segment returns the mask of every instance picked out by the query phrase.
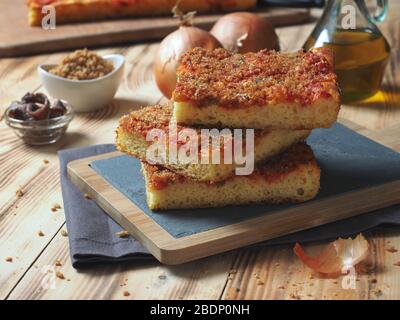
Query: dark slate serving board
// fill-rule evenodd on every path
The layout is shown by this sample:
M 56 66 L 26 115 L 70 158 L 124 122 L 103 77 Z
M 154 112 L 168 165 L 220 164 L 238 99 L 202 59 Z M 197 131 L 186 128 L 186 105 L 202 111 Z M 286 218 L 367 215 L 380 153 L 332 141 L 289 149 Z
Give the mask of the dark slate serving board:
M 301 205 L 278 205 L 240 206 L 220 208 L 173 210 L 158 212 L 154 212 L 148 209 L 146 201 L 144 182 L 140 169 L 140 162 L 136 159 L 125 155 L 91 162 L 91 167 L 114 187 L 121 192 L 133 202 L 146 214 L 174 238 L 180 238 L 240 222 L 293 207 L 306 206 L 313 202 L 353 191 L 359 190 L 400 180 L 400 154 L 361 135 L 339 124 L 335 124 L 331 129 L 315 129 L 307 141 L 312 148 L 322 171 L 321 180 L 321 189 L 319 195 L 313 200 Z

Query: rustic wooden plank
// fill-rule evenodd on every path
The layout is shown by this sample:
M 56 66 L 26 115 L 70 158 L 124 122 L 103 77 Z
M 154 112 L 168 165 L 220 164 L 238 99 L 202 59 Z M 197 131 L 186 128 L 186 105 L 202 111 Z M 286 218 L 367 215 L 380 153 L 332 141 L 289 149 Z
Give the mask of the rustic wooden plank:
M 125 78 L 117 99 L 107 108 L 91 114 L 78 114 L 72 123 L 65 139 L 53 146 L 41 147 L 29 147 L 11 133 L 4 123 L 0 123 L 0 131 L 2 141 L 0 151 L 0 193 L 0 269 L 5 271 L 0 273 L 0 297 L 5 298 L 40 253 L 56 233 L 64 222 L 62 211 L 52 215 L 50 208 L 55 202 L 62 203 L 59 185 L 59 167 L 56 153 L 58 149 L 101 143 L 112 143 L 114 139 L 114 132 L 117 119 L 132 108 L 136 107 L 145 101 L 154 103 L 160 99 L 160 94 L 154 94 L 155 88 L 146 72 L 151 66 L 152 60 L 156 47 L 144 45 L 135 47 L 127 53 L 127 66 Z M 17 98 L 29 90 L 34 90 L 40 86 L 35 71 L 36 66 L 40 59 L 36 57 L 32 59 L 20 59 L 10 60 L 0 65 L 22 63 L 23 68 L 4 67 L 1 80 L 2 88 L 6 88 L 14 94 L 13 99 Z M 1 105 L 10 103 L 9 96 L 0 99 Z M 15 193 L 20 186 L 25 194 L 19 198 Z M 4 260 L 7 256 L 14 257 L 12 264 Z M 44 237 L 37 237 L 38 230 L 43 230 Z M 50 56 L 49 60 L 58 60 L 59 56 Z M 43 159 L 49 160 L 49 164 L 44 164 Z M 33 71 L 25 75 L 27 69 Z M 137 101 L 131 98 L 137 96 Z M 29 61 L 34 65 L 30 67 Z M 9 90 L 16 87 L 16 90 Z
M 371 253 L 364 265 L 363 271 L 356 274 L 353 287 L 350 281 L 348 284 L 343 276 L 337 279 L 323 277 L 315 273 L 303 264 L 293 253 L 293 245 L 278 246 L 245 250 L 241 250 L 233 266 L 222 299 L 300 299 L 304 300 L 319 299 L 345 300 L 354 299 L 400 299 L 400 267 L 394 264 L 400 260 L 400 253 L 392 253 L 387 250 L 392 247 L 400 248 L 399 228 L 395 228 L 390 231 L 380 232 L 369 238 Z M 307 250 L 314 254 L 319 252 L 327 242 L 322 242 L 305 246 Z
M 225 285 L 227 275 L 230 270 L 233 252 L 178 266 L 165 267 L 154 260 L 147 261 L 104 265 L 84 270 L 78 271 L 72 268 L 68 248 L 68 240 L 59 233 L 40 257 L 33 265 L 9 297 L 9 299 L 206 299 L 219 299 Z M 62 272 L 66 279 L 60 279 L 55 276 L 56 271 Z M 60 261 L 62 266 L 56 268 L 55 264 L 56 260 Z M 129 292 L 129 296 L 125 296 L 123 292 Z M 53 283 L 55 287 L 47 285 Z M 53 273 L 48 273 L 49 269 Z
M 213 280 L 208 282 L 209 273 L 197 278 L 195 270 L 207 270 L 207 267 L 196 269 L 197 263 L 189 264 L 193 271 L 177 271 L 179 278 L 170 278 L 169 289 L 159 294 L 158 289 L 162 286 L 157 281 L 160 270 L 151 263 L 137 267 L 133 262 L 130 266 L 108 266 L 103 274 L 100 270 L 89 270 L 78 274 L 70 265 L 67 240 L 58 234 L 46 249 L 47 241 L 39 245 L 28 243 L 34 237 L 27 237 L 26 245 L 33 253 L 26 249 L 27 255 L 21 255 L 18 260 L 24 261 L 19 267 L 14 265 L 3 278 L 4 263 L 3 256 L 7 256 L 15 248 L 22 253 L 21 244 L 14 246 L 23 235 L 24 228 L 18 229 L 18 223 L 8 222 L 15 234 L 6 239 L 1 232 L 5 231 L 4 214 L 0 211 L 0 297 L 6 297 L 14 286 L 10 298 L 87 298 L 91 297 L 98 298 L 120 297 L 121 293 L 119 289 L 118 275 L 122 268 L 131 268 L 129 274 L 134 275 L 139 268 L 142 276 L 128 282 L 132 298 L 156 298 L 203 297 L 218 298 L 218 290 L 222 294 L 220 283 L 224 283 L 228 274 L 227 267 L 235 256 L 218 256 L 211 260 L 204 260 L 209 269 L 218 270 L 212 273 Z M 91 115 L 81 116 L 80 125 L 89 127 L 82 136 L 81 129 L 75 126 L 64 145 L 83 145 L 98 142 L 112 142 L 112 135 L 105 132 L 113 127 L 107 125 L 103 128 L 101 122 L 106 118 L 115 123 L 118 113 L 119 104 L 123 105 L 122 109 L 127 110 L 130 106 L 150 103 L 156 92 L 151 75 L 152 48 L 147 49 L 149 63 L 142 64 L 134 59 L 135 50 L 142 50 L 144 46 L 135 46 L 126 53 L 129 57 L 127 72 L 122 87 L 118 93 L 118 101 L 105 111 Z M 298 282 L 306 281 L 310 270 L 300 272 L 296 277 L 293 272 L 297 264 L 301 270 L 305 269 L 293 255 L 291 245 L 259 249 L 259 253 L 247 254 L 245 262 L 241 264 L 242 258 L 235 259 L 236 266 L 243 266 L 241 270 L 252 268 L 256 258 L 260 261 L 257 270 L 265 275 L 267 265 L 277 268 L 276 272 L 268 273 L 268 280 L 263 284 L 255 285 L 253 278 L 247 287 L 239 278 L 238 272 L 231 272 L 223 298 L 236 298 L 245 296 L 249 298 L 296 297 L 295 290 L 268 294 L 272 282 L 276 290 L 278 284 L 288 282 L 290 288 L 298 286 Z M 400 260 L 399 253 L 391 253 L 386 250 L 390 245 L 400 248 L 398 230 L 376 234 L 372 241 L 377 249 L 372 262 L 375 269 L 370 277 L 360 279 L 356 292 L 337 292 L 337 284 L 332 279 L 318 279 L 313 286 L 312 298 L 334 299 L 339 297 L 399 298 L 399 267 L 392 265 Z M 31 61 L 41 62 L 47 57 L 55 59 L 55 55 L 22 59 L 2 60 L 0 64 L 0 104 L 2 105 L 23 94 L 28 88 L 33 90 L 38 82 L 35 75 L 26 71 Z M 358 107 L 350 108 L 346 106 L 342 109 L 341 118 L 348 119 L 371 128 L 390 128 L 375 132 L 370 136 L 379 142 L 385 139 L 385 130 L 390 130 L 390 136 L 394 137 L 391 141 L 385 140 L 389 146 L 399 148 L 399 143 L 393 134 L 397 130 L 398 116 L 396 104 L 392 104 L 393 108 L 388 107 L 380 108 L 368 113 L 365 108 Z M 40 265 L 53 265 L 58 256 L 63 259 L 61 269 L 70 279 L 66 294 L 63 289 L 66 284 L 59 280 L 56 289 L 37 294 L 36 291 L 44 277 L 37 271 Z M 24 158 L 30 158 L 30 148 L 22 147 L 20 141 L 0 124 L 0 167 L 2 168 L 4 159 L 13 159 L 22 152 Z M 313 25 L 304 25 L 277 30 L 284 48 L 291 50 L 300 48 Z M 36 207 L 34 213 L 26 219 L 18 222 L 28 225 L 41 214 Z M 43 155 L 54 155 L 54 150 L 52 146 L 34 157 L 40 161 Z M 0 190 L 2 198 L 10 180 L 3 185 L 3 177 L 0 170 Z M 196 293 L 192 288 L 196 286 L 198 281 L 203 281 L 204 287 Z M 393 25 L 389 31 L 398 38 L 398 25 Z M 309 292 L 304 289 L 298 293 L 304 300 Z M 391 16 L 400 11 L 393 8 L 388 12 Z M 28 203 L 23 212 L 18 212 L 23 217 L 29 209 Z M 374 276 L 378 279 L 376 284 L 370 283 Z M 396 96 L 391 92 L 391 101 L 396 101 Z M 246 272 L 248 280 L 252 276 L 252 272 Z M 26 267 L 30 262 L 35 264 L 33 268 Z M 12 211 L 7 211 L 7 215 L 11 220 Z M 33 199 L 41 200 L 41 196 L 35 195 Z M 44 251 L 34 263 L 36 258 L 44 248 Z M 24 166 L 32 165 L 25 160 Z M 389 34 L 383 25 L 386 37 Z M 167 267 L 167 272 L 176 267 Z M 151 294 L 145 287 L 150 286 Z M 238 286 L 240 291 L 234 295 Z M 14 154 L 9 153 L 19 148 Z M 213 287 L 206 291 L 206 286 Z M 73 294 L 74 289 L 80 294 Z M 104 279 L 110 280 L 101 284 Z M 193 281 L 185 281 L 192 277 Z M 79 285 L 83 280 L 85 285 Z M 379 289 L 384 292 L 381 296 Z M 16 167 L 13 172 L 18 172 Z M 317 244 L 314 249 L 319 249 Z M 10 276 L 15 272 L 15 277 Z M 19 285 L 14 287 L 19 280 Z

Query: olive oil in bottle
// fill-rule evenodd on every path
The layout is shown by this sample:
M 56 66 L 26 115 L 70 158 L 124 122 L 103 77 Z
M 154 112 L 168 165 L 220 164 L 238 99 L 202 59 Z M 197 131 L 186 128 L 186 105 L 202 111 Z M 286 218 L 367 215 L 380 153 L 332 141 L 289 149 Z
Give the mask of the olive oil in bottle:
M 354 31 L 338 30 L 333 34 L 331 41 L 322 43 L 334 52 L 335 62 L 335 72 L 337 75 L 342 94 L 342 103 L 363 100 L 375 94 L 380 88 L 383 75 L 390 53 L 390 49 L 385 39 L 382 35 L 372 33 L 367 30 L 358 30 Z M 311 35 L 304 46 L 305 51 L 315 46 L 316 41 Z
M 335 70 L 341 90 L 341 100 L 345 103 L 363 100 L 374 95 L 380 88 L 385 68 L 389 59 L 390 51 L 390 47 L 383 35 L 375 24 L 384 20 L 388 9 L 388 0 L 381 0 L 376 2 L 379 9 L 375 15 L 371 15 L 364 0 L 327 0 L 323 14 L 309 37 L 303 47 L 306 50 L 316 47 L 328 47 L 334 52 Z

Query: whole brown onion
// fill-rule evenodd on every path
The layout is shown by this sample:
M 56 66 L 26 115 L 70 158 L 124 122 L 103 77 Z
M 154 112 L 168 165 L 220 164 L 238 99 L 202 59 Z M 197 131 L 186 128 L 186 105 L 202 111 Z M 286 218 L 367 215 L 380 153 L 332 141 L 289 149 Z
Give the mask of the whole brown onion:
M 218 20 L 213 27 L 210 32 L 213 35 L 221 42 L 225 49 L 234 52 L 242 53 L 251 52 L 256 52 L 262 49 L 276 50 L 280 50 L 279 41 L 278 37 L 271 23 L 267 20 L 255 14 L 247 12 L 238 12 L 225 15 Z
M 181 21 L 180 27 L 163 39 L 157 52 L 154 67 L 154 72 L 155 80 L 159 89 L 167 98 L 171 98 L 171 97 L 176 85 L 176 72 L 180 57 L 186 52 L 196 47 L 201 47 L 209 50 L 222 47 L 221 43 L 213 36 L 208 32 L 199 28 L 191 26 L 191 24 L 189 20 L 193 18 L 194 13 L 190 13 L 185 15 L 179 12 L 174 15 L 179 17 Z

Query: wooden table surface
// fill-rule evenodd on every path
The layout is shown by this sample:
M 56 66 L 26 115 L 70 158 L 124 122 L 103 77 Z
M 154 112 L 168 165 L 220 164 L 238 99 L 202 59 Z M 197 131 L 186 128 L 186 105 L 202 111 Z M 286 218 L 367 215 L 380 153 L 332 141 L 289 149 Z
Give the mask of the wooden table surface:
M 65 138 L 57 145 L 42 147 L 31 147 L 24 145 L 4 123 L 0 121 L 0 298 L 5 299 L 400 299 L 400 254 L 389 248 L 400 248 L 400 228 L 392 228 L 369 235 L 371 251 L 366 270 L 358 274 L 355 289 L 342 288 L 342 279 L 328 279 L 319 276 L 303 265 L 293 253 L 293 245 L 258 248 L 246 248 L 179 266 L 164 266 L 155 261 L 124 263 L 97 267 L 80 271 L 73 269 L 70 262 L 68 240 L 64 235 L 65 220 L 62 208 L 54 213 L 50 208 L 57 203 L 62 204 L 59 180 L 59 169 L 57 150 L 103 143 L 112 143 L 118 118 L 134 107 L 151 104 L 162 100 L 162 96 L 155 86 L 152 76 L 152 64 L 158 44 L 140 44 L 129 46 L 104 49 L 100 53 L 120 53 L 125 55 L 127 61 L 124 79 L 114 102 L 105 109 L 91 114 L 77 114 Z M 383 90 L 373 98 L 360 105 L 343 105 L 339 120 L 356 128 L 373 139 L 400 151 L 400 5 L 392 1 L 388 19 L 380 27 L 392 46 L 391 60 L 387 69 Z M 0 60 L 0 108 L 4 108 L 13 100 L 19 98 L 28 91 L 38 91 L 42 89 L 36 70 L 37 64 L 57 62 L 65 53 L 10 59 Z M 278 29 L 284 51 L 299 49 L 312 29 L 313 23 Z M 319 250 L 325 242 L 306 246 L 311 250 Z M 62 272 L 66 279 L 53 278 L 57 271 Z M 15 194 L 20 187 L 25 192 L 21 198 Z M 55 266 L 57 260 L 61 261 L 61 266 Z M 6 261 L 8 257 L 12 257 L 12 262 Z M 39 237 L 39 230 L 45 235 Z M 123 295 L 126 290 L 130 296 Z

